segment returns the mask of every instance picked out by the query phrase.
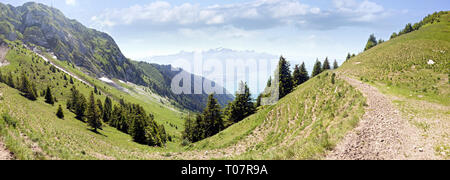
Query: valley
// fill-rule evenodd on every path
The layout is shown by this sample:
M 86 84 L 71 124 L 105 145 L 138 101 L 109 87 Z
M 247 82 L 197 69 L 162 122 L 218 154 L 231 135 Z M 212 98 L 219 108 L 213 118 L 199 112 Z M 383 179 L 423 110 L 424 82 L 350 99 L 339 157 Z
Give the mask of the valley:
M 300 70 L 291 74 L 290 65 L 281 55 L 278 67 L 268 81 L 265 92 L 259 94 L 259 100 L 252 97 L 246 83 L 242 82 L 243 94 L 178 94 L 171 90 L 171 82 L 178 73 L 183 72 L 193 79 L 197 78 L 211 84 L 216 82 L 183 70 L 173 71 L 173 65 L 162 65 L 130 60 L 124 56 L 112 38 L 105 33 L 85 27 L 76 21 L 68 19 L 56 8 L 37 3 L 27 3 L 19 7 L 8 6 L 0 3 L 0 86 L 0 160 L 228 160 L 371 160 L 450 159 L 450 14 L 448 10 L 427 17 L 434 18 L 431 22 L 425 17 L 421 26 L 371 46 L 355 56 L 349 56 L 341 66 L 336 63 L 331 67 L 328 59 L 322 64 L 318 60 L 311 77 L 307 71 L 305 82 L 299 82 Z M 43 32 L 52 32 L 52 37 L 37 37 Z M 261 100 L 279 94 L 279 99 Z M 50 16 L 31 16 L 41 12 Z

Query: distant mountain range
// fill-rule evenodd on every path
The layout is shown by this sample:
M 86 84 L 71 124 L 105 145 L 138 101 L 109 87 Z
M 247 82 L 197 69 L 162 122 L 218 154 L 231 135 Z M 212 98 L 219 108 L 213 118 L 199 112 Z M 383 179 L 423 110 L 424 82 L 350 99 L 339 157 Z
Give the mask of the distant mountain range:
M 194 57 L 195 53 L 201 54 L 204 62 L 212 60 L 217 60 L 224 65 L 231 64 L 238 67 L 252 64 L 249 62 L 255 62 L 259 66 L 257 71 L 243 72 L 237 72 L 237 74 L 226 74 L 225 77 L 227 79 L 223 84 L 226 89 L 231 92 L 236 91 L 236 84 L 241 80 L 249 82 L 251 91 L 255 95 L 263 91 L 269 77 L 275 69 L 279 58 L 279 56 L 266 53 L 257 52 L 250 50 L 241 51 L 239 50 L 234 50 L 227 48 L 217 48 L 199 52 L 190 52 L 182 51 L 176 54 L 161 56 L 154 56 L 140 59 L 140 61 L 161 64 L 170 64 L 176 67 L 180 67 L 189 72 L 196 74 L 192 69 L 193 64 L 188 64 L 180 63 L 180 60 L 184 60 L 188 62 L 194 62 Z M 249 76 L 256 77 L 258 80 L 246 78 Z M 264 66 L 264 62 L 270 64 L 269 66 Z M 215 75 L 218 73 L 210 73 Z

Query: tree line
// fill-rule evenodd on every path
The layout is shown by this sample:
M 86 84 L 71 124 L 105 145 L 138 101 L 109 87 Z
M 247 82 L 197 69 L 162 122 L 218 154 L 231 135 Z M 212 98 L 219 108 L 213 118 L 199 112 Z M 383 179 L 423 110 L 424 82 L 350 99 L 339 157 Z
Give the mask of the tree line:
M 237 123 L 255 113 L 257 108 L 261 105 L 262 94 L 259 95 L 255 103 L 254 101 L 247 83 L 240 82 L 239 88 L 235 95 L 235 99 L 222 109 L 214 97 L 214 94 L 210 94 L 208 97 L 206 106 L 202 112 L 194 115 L 188 114 L 185 118 L 185 129 L 183 133 L 183 137 L 184 141 L 197 142 L 206 138 L 213 136 L 232 124 Z M 290 63 L 285 58 L 281 56 L 278 65 L 278 70 L 277 68 L 279 85 L 280 99 L 293 91 L 294 87 L 301 85 L 310 79 L 304 63 L 300 65 L 295 65 L 293 72 L 291 74 Z M 324 71 L 332 68 L 327 57 L 322 64 L 318 59 L 316 62 L 311 77 L 317 76 L 319 74 Z M 333 69 L 337 69 L 339 67 L 336 59 L 333 64 Z M 272 78 L 270 77 L 267 83 L 268 88 L 272 85 Z
M 390 37 L 390 39 L 392 39 L 402 35 L 405 34 L 418 30 L 422 27 L 427 24 L 439 23 L 440 21 L 440 17 L 448 12 L 442 11 L 438 12 L 434 12 L 433 14 L 430 14 L 424 18 L 419 22 L 418 22 L 413 25 L 410 23 L 406 24 L 404 28 L 397 33 L 395 31 Z
M 101 93 L 95 86 L 88 99 L 74 86 L 71 89 L 70 97 L 66 105 L 67 109 L 75 114 L 77 119 L 87 123 L 88 126 L 91 127 L 93 132 L 98 133 L 98 129 L 102 129 L 103 123 L 107 123 L 111 126 L 114 127 L 123 132 L 131 135 L 135 142 L 152 146 L 162 146 L 167 142 L 168 136 L 163 125 L 158 125 L 154 119 L 153 114 L 147 114 L 143 107 L 137 104 L 133 104 L 125 103 L 123 99 L 119 101 L 120 103 L 112 108 L 113 101 L 107 96 L 103 104 L 100 99 L 95 99 L 95 95 L 100 95 Z M 19 90 L 21 95 L 32 101 L 36 101 L 39 96 L 36 86 L 29 78 L 25 72 L 21 74 L 20 78 L 16 77 L 10 72 L 5 75 L 0 70 L 0 83 L 4 83 L 12 88 Z M 48 87 L 39 94 L 44 97 L 46 104 L 54 105 L 57 100 L 53 95 L 51 86 L 46 86 Z M 62 106 L 60 104 L 57 109 L 56 116 L 61 119 L 64 119 L 64 114 Z M 71 76 L 70 79 L 70 84 L 75 84 Z M 62 77 L 66 80 L 69 80 L 65 75 Z

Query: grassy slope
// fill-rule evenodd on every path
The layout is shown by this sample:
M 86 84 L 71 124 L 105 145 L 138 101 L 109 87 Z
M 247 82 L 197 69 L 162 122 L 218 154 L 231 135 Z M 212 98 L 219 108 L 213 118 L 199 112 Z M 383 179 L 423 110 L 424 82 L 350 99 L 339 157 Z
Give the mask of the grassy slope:
M 249 135 L 257 126 L 263 126 L 262 140 L 252 144 L 247 147 L 247 152 L 232 159 L 320 159 L 327 149 L 331 148 L 344 136 L 346 132 L 354 127 L 363 114 L 364 110 L 365 99 L 360 93 L 343 81 L 337 79 L 335 84 L 331 83 L 331 72 L 326 72 L 304 84 L 297 87 L 295 91 L 279 101 L 276 105 L 264 108 L 257 113 L 239 123 L 234 125 L 217 135 L 199 142 L 190 146 L 194 149 L 211 149 L 224 148 L 232 145 Z
M 375 47 L 351 59 L 342 66 L 340 70 L 359 79 L 372 84 L 384 91 L 405 97 L 417 99 L 423 99 L 445 105 L 450 105 L 450 83 L 449 79 L 450 75 L 450 35 L 449 37 L 450 29 L 449 15 L 448 14 L 441 17 L 441 22 L 437 24 L 426 25 L 419 30 L 393 39 Z M 431 65 L 427 64 L 429 60 L 433 60 L 437 64 Z
M 341 71 L 376 87 L 383 93 L 393 97 L 393 103 L 402 113 L 403 118 L 407 119 L 409 123 L 421 130 L 421 135 L 431 141 L 435 149 L 435 153 L 446 159 L 450 159 L 449 129 L 450 123 L 450 38 L 450 12 L 441 17 L 440 23 L 428 24 L 418 30 L 393 39 L 375 47 L 351 59 L 342 66 L 340 70 Z M 432 65 L 427 64 L 430 59 L 436 63 Z
M 20 76 L 23 70 L 27 70 L 27 74 L 37 86 L 39 92 L 50 85 L 54 94 L 59 102 L 53 106 L 44 103 L 42 96 L 38 101 L 32 102 L 21 96 L 18 91 L 0 83 L 0 113 L 9 114 L 13 120 L 18 122 L 16 129 L 6 124 L 4 118 L 0 118 L 0 131 L 8 148 L 20 159 L 47 159 L 51 158 L 62 159 L 142 159 L 154 158 L 151 152 L 176 151 L 179 147 L 180 141 L 179 137 L 182 125 L 181 115 L 156 102 L 148 100 L 142 95 L 135 93 L 127 94 L 88 76 L 70 67 L 66 64 L 65 68 L 74 73 L 88 82 L 95 85 L 115 98 L 124 98 L 128 102 L 139 103 L 149 112 L 154 113 L 157 121 L 164 124 L 168 133 L 175 136 L 175 142 L 168 143 L 166 148 L 155 148 L 134 143 L 129 135 L 120 132 L 113 128 L 106 126 L 100 135 L 91 132 L 85 124 L 75 119 L 73 114 L 64 109 L 66 118 L 63 120 L 57 119 L 55 115 L 57 107 L 60 103 L 64 108 L 72 85 L 63 79 L 63 72 L 58 71 L 54 73 L 50 71 L 50 65 L 45 65 L 43 60 L 33 63 L 31 59 L 32 52 L 22 48 L 17 48 L 9 51 L 6 58 L 11 64 L 0 68 L 3 74 L 11 72 L 16 76 Z M 76 80 L 75 85 L 86 97 L 93 88 Z M 104 100 L 105 95 L 95 97 Z M 61 65 L 66 63 L 53 60 Z M 40 76 L 44 76 L 41 80 Z
M 247 153 L 233 158 L 244 159 L 300 159 L 321 158 L 325 149 L 330 148 L 350 129 L 355 125 L 363 113 L 363 97 L 344 82 L 337 83 L 344 91 L 345 96 L 338 100 L 333 98 L 333 86 L 321 79 L 315 78 L 298 87 L 297 90 L 273 106 L 267 107 L 254 115 L 234 125 L 217 135 L 189 146 L 189 149 L 215 149 L 228 147 L 247 137 L 257 127 L 261 125 L 268 126 L 270 133 L 263 141 L 249 147 Z M 449 53 L 450 43 L 450 26 L 449 15 L 444 15 L 439 24 L 426 25 L 419 30 L 390 40 L 367 51 L 346 62 L 338 71 L 343 74 L 351 76 L 378 87 L 384 93 L 391 94 L 415 101 L 424 100 L 440 104 L 447 108 L 450 103 L 450 57 Z M 405 107 L 400 107 L 401 111 L 412 112 L 417 117 L 425 116 L 425 108 L 411 105 L 405 111 Z M 446 110 L 435 110 L 438 118 L 447 117 L 450 112 Z M 302 114 L 306 103 L 310 109 L 315 104 L 319 112 L 308 109 L 306 114 Z M 429 128 L 430 125 L 424 122 L 414 121 L 415 126 Z M 440 150 L 450 148 L 447 144 L 441 142 L 435 148 Z M 415 102 L 411 103 L 406 100 L 398 100 L 393 104 L 419 104 Z M 288 119 L 296 119 L 294 128 L 288 128 Z M 298 139 L 290 139 L 285 137 L 291 133 Z M 291 146 L 285 146 L 284 141 L 294 141 Z M 305 135 L 305 127 L 310 123 L 311 127 Z M 433 65 L 427 64 L 430 59 L 437 63 Z M 311 120 L 315 115 L 318 120 L 311 124 Z M 352 108 L 348 108 L 347 102 L 352 102 Z M 300 119 L 295 117 L 296 113 L 300 113 Z M 330 113 L 335 113 L 335 118 L 330 117 Z M 317 103 L 310 102 L 316 97 Z M 280 115 L 272 116 L 274 111 Z M 320 93 L 314 90 L 321 89 Z M 270 128 L 276 125 L 275 130 Z M 263 121 L 267 118 L 269 123 Z M 330 123 L 335 125 L 329 127 Z M 292 111 L 287 113 L 288 109 Z

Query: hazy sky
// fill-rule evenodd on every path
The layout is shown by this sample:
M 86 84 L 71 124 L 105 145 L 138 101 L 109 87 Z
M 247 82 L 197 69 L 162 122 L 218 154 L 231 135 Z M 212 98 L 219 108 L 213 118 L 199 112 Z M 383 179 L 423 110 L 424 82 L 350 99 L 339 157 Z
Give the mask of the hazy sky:
M 221 47 L 239 50 L 252 50 L 286 56 L 289 60 L 314 61 L 316 57 L 323 58 L 327 56 L 333 59 L 343 59 L 348 51 L 357 53 L 362 50 L 370 34 L 374 32 L 377 38 L 387 39 L 393 31 L 399 31 L 407 22 L 416 22 L 428 14 L 439 10 L 450 10 L 450 1 L 446 0 L 384 0 L 380 1 L 372 0 L 256 0 L 245 1 L 229 0 L 224 1 L 212 0 L 175 0 L 171 1 L 131 0 L 58 0 L 38 0 L 38 2 L 53 6 L 59 9 L 68 17 L 79 21 L 85 25 L 109 33 L 116 41 L 125 55 L 133 59 L 157 55 L 173 54 L 182 51 L 204 50 Z M 27 1 L 15 0 L 0 0 L 0 2 L 11 4 L 15 6 L 20 5 Z

